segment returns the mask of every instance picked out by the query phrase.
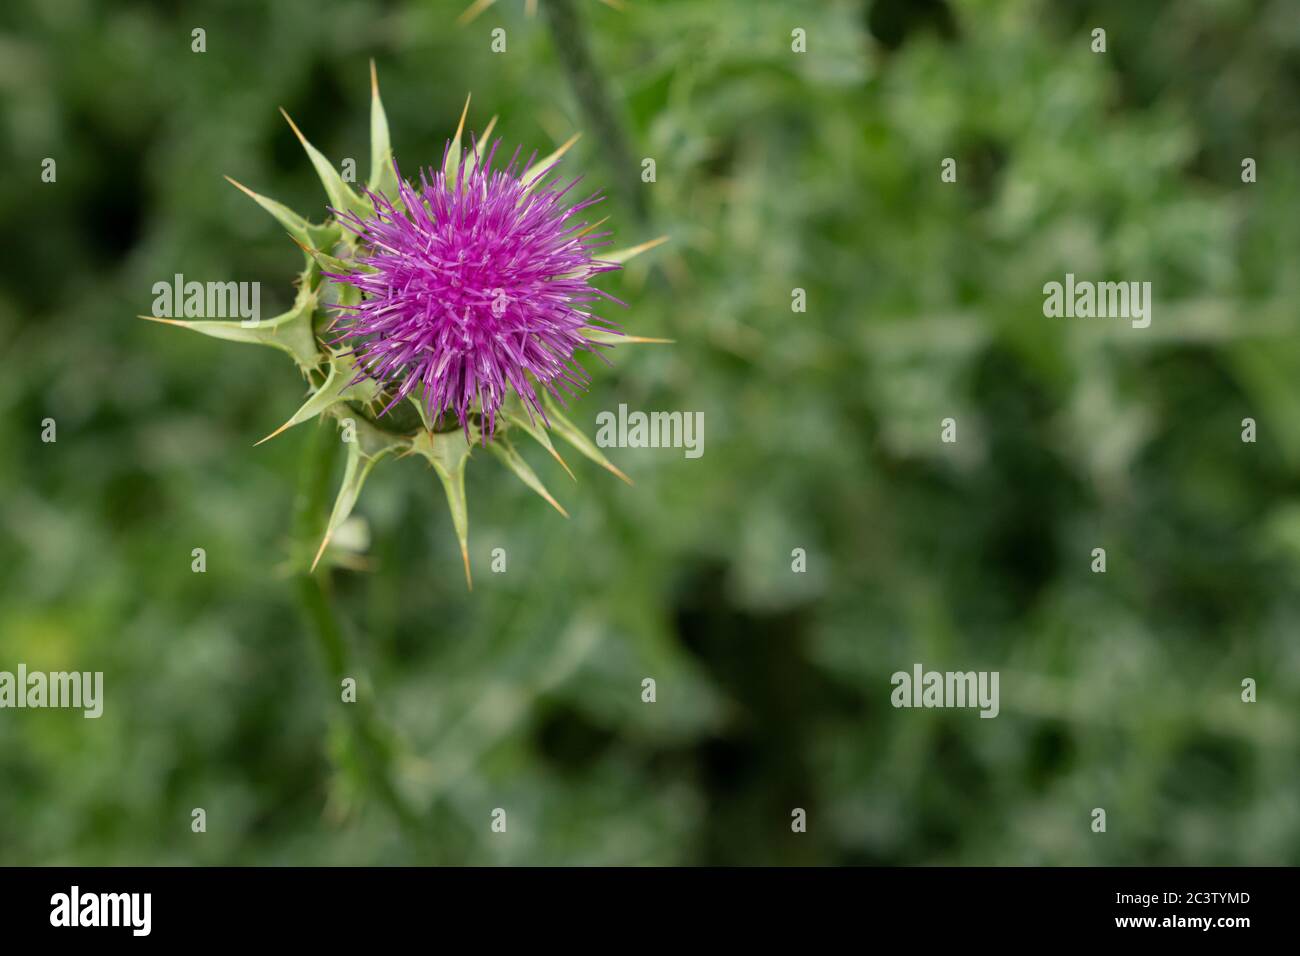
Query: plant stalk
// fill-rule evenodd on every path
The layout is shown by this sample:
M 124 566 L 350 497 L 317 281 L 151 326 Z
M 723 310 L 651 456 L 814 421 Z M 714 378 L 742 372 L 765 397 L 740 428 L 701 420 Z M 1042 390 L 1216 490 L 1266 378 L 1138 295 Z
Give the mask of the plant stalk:
M 406 832 L 422 843 L 427 840 L 419 815 L 395 784 L 393 735 L 384 725 L 371 700 L 359 693 L 355 702 L 345 703 L 336 698 L 337 706 L 342 707 L 356 755 L 362 766 L 365 787 L 390 811 Z M 294 561 L 304 554 L 312 554 L 327 524 L 331 505 L 330 483 L 340 444 L 330 428 L 321 425 L 313 430 L 303 461 L 294 513 L 295 538 Z M 295 587 L 302 615 L 314 637 L 336 694 L 340 694 L 343 678 L 352 677 L 362 686 L 346 634 L 332 599 L 328 568 L 322 565 L 314 575 L 303 569 L 296 574 Z

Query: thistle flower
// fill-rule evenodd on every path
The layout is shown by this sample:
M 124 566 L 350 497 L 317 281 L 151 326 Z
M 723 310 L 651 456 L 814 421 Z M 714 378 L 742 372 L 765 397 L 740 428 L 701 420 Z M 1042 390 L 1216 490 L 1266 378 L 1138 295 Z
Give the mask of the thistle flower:
M 444 170 L 421 172 L 418 190 L 402 180 L 395 163 L 400 208 L 384 196 L 367 191 L 374 213 L 367 217 L 335 211 L 336 219 L 360 241 L 354 272 L 323 274 L 362 293 L 360 304 L 338 306 L 335 344 L 347 344 L 366 375 L 392 388 L 390 407 L 422 389 L 427 419 L 436 420 L 451 410 L 467 434 L 471 408 L 482 413 L 484 443 L 495 433 L 497 415 L 509 388 L 522 400 L 529 413 L 546 419 L 534 382 L 557 395 L 587 386 L 586 371 L 571 361 L 575 351 L 601 345 L 581 334 L 586 327 L 617 331 L 584 307 L 600 298 L 619 301 L 587 284 L 592 277 L 620 267 L 593 257 L 606 236 L 575 217 L 599 201 L 598 195 L 566 207 L 565 198 L 579 180 L 544 188 L 523 178 L 516 153 L 503 170 L 491 171 L 500 140 L 481 158 L 477 146 L 464 152 L 454 178 Z
M 551 440 L 552 431 L 586 457 L 631 483 L 564 414 L 565 398 L 582 390 L 588 379 L 573 355 L 618 343 L 666 341 L 622 335 L 589 309 L 598 300 L 618 301 L 590 285 L 590 280 L 666 240 L 666 236 L 619 251 L 596 253 L 608 235 L 581 217 L 599 197 L 569 203 L 576 180 L 563 185 L 546 180 L 577 138 L 576 134 L 550 155 L 520 168 L 517 154 L 495 171 L 496 144 L 486 151 L 496 117 L 468 148 L 461 148 L 469 100 L 439 170 L 424 170 L 417 185 L 402 180 L 391 146 L 373 61 L 371 65 L 371 173 L 361 197 L 285 115 L 325 188 L 330 216 L 320 225 L 230 179 L 280 223 L 306 255 L 294 304 L 286 313 L 257 323 L 140 317 L 184 327 L 218 338 L 272 346 L 290 354 L 312 389 L 306 403 L 264 441 L 317 416 L 333 417 L 342 426 L 347 458 L 342 484 L 310 568 L 314 571 L 338 528 L 350 516 L 369 472 L 382 458 L 420 455 L 433 467 L 447 497 L 469 584 L 470 579 L 465 472 L 476 443 L 488 449 L 520 479 L 564 515 L 568 516 L 514 446 L 512 436 L 521 433 L 536 441 L 573 477 Z

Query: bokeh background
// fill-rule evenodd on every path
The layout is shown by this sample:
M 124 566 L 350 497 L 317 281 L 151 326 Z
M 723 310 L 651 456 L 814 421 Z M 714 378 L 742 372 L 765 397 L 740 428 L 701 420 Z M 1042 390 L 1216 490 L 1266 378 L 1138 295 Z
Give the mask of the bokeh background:
M 107 703 L 97 722 L 68 711 L 0 711 L 0 864 L 1294 864 L 1300 861 L 1300 345 L 1295 338 L 1300 271 L 1300 12 L 1292 0 L 838 0 L 831 2 L 628 0 L 621 13 L 593 0 L 499 2 L 465 27 L 455 21 L 468 2 L 13 0 L 0 6 L 0 212 L 7 236 L 0 262 L 0 668 L 103 670 Z M 332 427 L 302 426 L 253 449 L 300 402 L 304 385 L 285 356 L 138 321 L 160 279 L 261 281 L 265 316 L 287 307 L 300 257 L 274 221 L 225 183 L 223 173 L 318 219 L 326 201 L 278 106 L 332 159 L 368 164 L 368 59 L 375 58 L 399 160 L 435 163 L 470 91 L 473 129 L 497 112 L 507 140 L 543 152 L 585 129 L 564 167 L 607 191 L 617 244 L 673 236 L 604 286 L 629 302 L 624 327 L 677 344 L 619 348 L 573 416 L 586 429 L 616 405 L 705 413 L 705 454 L 613 449 L 635 488 L 572 455 L 576 485 L 543 455 L 529 457 L 573 517 L 566 522 L 487 456 L 469 467 L 473 592 L 467 594 L 441 488 L 422 462 L 384 463 L 369 480 L 354 530 L 369 570 L 328 573 L 347 671 L 359 678 L 363 702 L 348 709 L 300 599 L 304 581 L 286 572 L 304 487 L 338 480 L 300 472 Z M 889 674 L 912 667 L 1001 671 L 1001 716 L 891 708 Z M 1154 324 L 1043 318 L 1041 287 L 1066 274 L 1154 283 Z M 939 442 L 942 418 L 958 419 L 958 443 Z M 939 182 L 944 157 L 958 160 L 958 183 Z M 489 572 L 494 547 L 508 550 L 508 573 Z M 1107 548 L 1108 572 L 1090 572 L 1092 548 Z M 1090 52 L 1092 28 L 1107 29 L 1108 52 Z M 39 181 L 43 158 L 57 159 L 57 184 Z M 808 833 L 791 833 L 793 807 L 807 809 Z M 791 53 L 791 29 L 807 30 L 808 53 Z M 1240 701 L 1242 678 L 1258 681 L 1258 703 Z M 1090 832 L 1092 808 L 1107 809 L 1107 833 Z M 1257 160 L 1258 183 L 1241 183 L 1242 158 Z M 807 549 L 807 573 L 791 573 L 791 549 Z M 57 444 L 40 442 L 43 418 L 57 419 Z M 207 573 L 191 573 L 192 548 L 207 549 Z M 207 53 L 190 52 L 192 28 L 207 30 Z M 508 833 L 490 832 L 495 807 L 508 810 Z M 207 810 L 207 833 L 190 832 L 193 807 Z M 656 159 L 657 182 L 641 183 L 641 158 Z M 1242 418 L 1258 421 L 1258 442 L 1241 442 Z M 657 680 L 657 703 L 641 702 L 642 678 Z M 807 313 L 791 312 L 793 288 L 807 290 Z M 507 29 L 507 53 L 490 51 L 495 27 Z

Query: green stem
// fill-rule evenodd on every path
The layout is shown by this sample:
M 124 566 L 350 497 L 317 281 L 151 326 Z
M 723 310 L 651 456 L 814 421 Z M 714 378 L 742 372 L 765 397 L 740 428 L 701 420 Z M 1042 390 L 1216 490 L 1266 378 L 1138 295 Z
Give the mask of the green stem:
M 646 220 L 645 193 L 638 186 L 633 172 L 639 168 L 634 162 L 626 134 L 609 98 L 603 76 L 594 63 L 586 37 L 585 28 L 573 0 L 543 0 L 544 15 L 557 52 L 578 102 L 600 145 L 600 153 L 607 157 L 617 191 L 622 199 L 642 222 Z
M 359 694 L 355 703 L 341 703 L 367 788 L 383 803 L 409 833 L 423 841 L 425 837 L 419 815 L 395 785 L 393 736 L 384 725 L 371 700 Z M 304 458 L 295 505 L 294 521 L 298 555 L 312 553 L 328 521 L 330 506 L 330 482 L 340 443 L 326 426 L 313 429 Z M 340 694 L 343 678 L 358 676 L 346 635 L 333 604 L 327 569 L 322 567 L 315 575 L 302 570 L 296 575 L 295 586 L 301 610 L 317 643 L 336 694 Z

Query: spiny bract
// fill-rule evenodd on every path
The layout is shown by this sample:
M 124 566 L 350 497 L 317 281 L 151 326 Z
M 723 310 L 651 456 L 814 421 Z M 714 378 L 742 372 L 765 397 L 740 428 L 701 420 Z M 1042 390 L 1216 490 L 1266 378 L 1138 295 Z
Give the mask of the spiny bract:
M 236 321 L 154 319 L 219 338 L 275 346 L 292 356 L 313 389 L 308 399 L 271 437 L 320 415 L 332 416 L 343 426 L 347 456 L 343 481 L 311 567 L 314 571 L 336 531 L 350 515 L 369 472 L 382 457 L 418 454 L 428 461 L 443 484 L 470 583 L 465 468 L 476 442 L 491 450 L 517 477 L 567 516 L 510 440 L 516 428 L 536 441 L 573 476 L 549 439 L 552 430 L 586 457 L 628 480 L 562 412 L 563 396 L 585 385 L 585 373 L 571 360 L 575 351 L 625 342 L 664 341 L 620 335 L 588 310 L 595 298 L 611 298 L 586 282 L 666 239 L 596 256 L 591 249 L 604 241 L 596 223 L 570 221 L 596 199 L 564 205 L 573 183 L 560 187 L 543 180 L 577 139 L 576 135 L 548 156 L 520 169 L 515 158 L 493 172 L 494 146 L 485 152 L 496 118 L 468 148 L 461 148 L 469 100 L 439 170 L 422 173 L 418 187 L 399 178 L 373 63 L 371 67 L 371 172 L 362 199 L 284 113 L 325 187 L 331 217 L 319 225 L 234 181 L 229 181 L 276 218 L 307 256 L 293 307 L 281 315 L 249 325 Z

